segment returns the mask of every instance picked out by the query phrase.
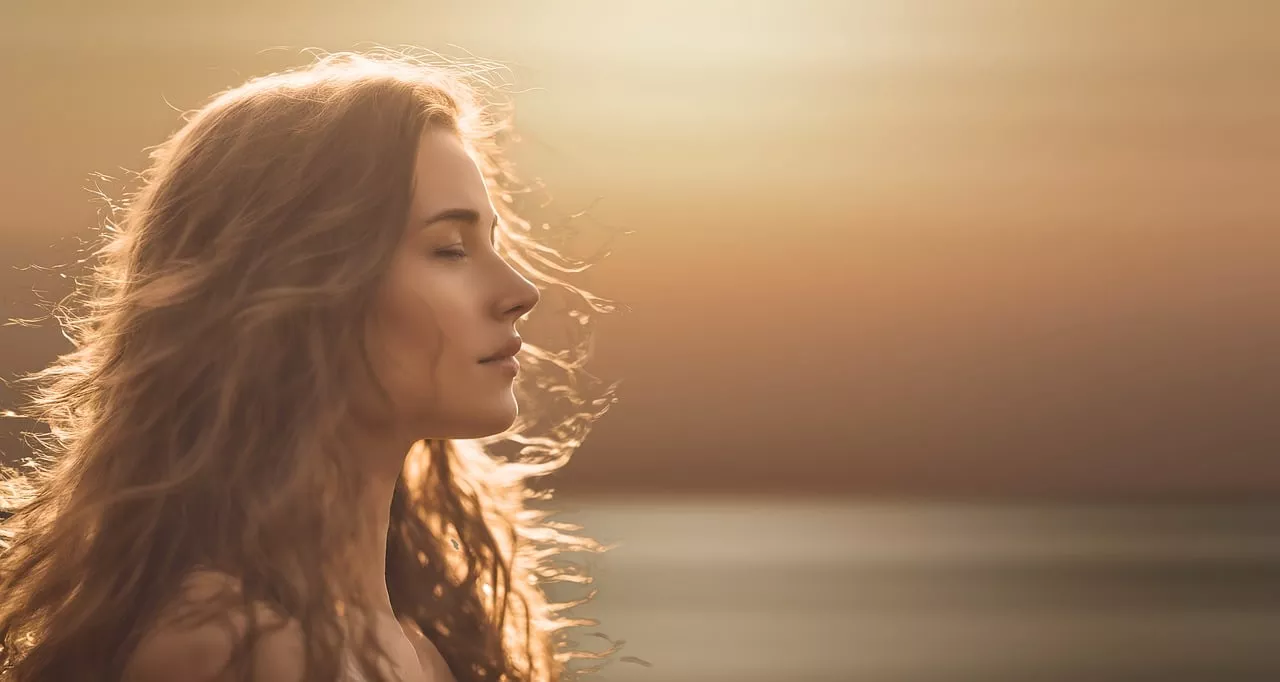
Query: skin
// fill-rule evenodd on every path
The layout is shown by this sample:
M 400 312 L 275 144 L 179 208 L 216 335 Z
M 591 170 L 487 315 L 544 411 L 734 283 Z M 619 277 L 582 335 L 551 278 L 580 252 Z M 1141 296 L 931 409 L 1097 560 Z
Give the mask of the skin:
M 385 581 L 386 540 L 393 489 L 412 443 L 423 438 L 470 439 L 499 433 L 509 428 L 519 413 L 511 374 L 480 362 L 517 334 L 513 326 L 539 303 L 539 289 L 504 261 L 493 246 L 495 213 L 479 168 L 458 137 L 442 129 L 428 128 L 421 137 L 415 167 L 416 180 L 410 219 L 370 317 L 368 332 L 374 370 L 392 398 L 391 411 L 373 410 L 358 427 L 367 453 L 374 453 L 365 501 L 364 518 L 371 520 L 364 541 L 362 580 L 379 599 L 379 624 L 395 623 Z M 393 644 L 402 644 L 401 636 L 414 642 L 425 667 L 448 674 L 438 653 L 421 632 L 386 627 Z M 431 221 L 443 212 L 460 208 L 476 212 L 479 219 L 474 222 L 452 219 Z
M 415 165 L 415 184 L 409 221 L 365 327 L 374 371 L 390 395 L 390 405 L 380 402 L 370 386 L 355 387 L 357 408 L 351 426 L 353 456 L 359 456 L 368 475 L 358 509 L 367 529 L 351 549 L 362 561 L 358 578 L 376 597 L 374 619 L 393 666 L 404 682 L 454 682 L 439 652 L 415 626 L 395 619 L 385 581 L 386 539 L 394 486 L 413 442 L 425 438 L 469 439 L 500 433 L 511 426 L 518 414 L 512 375 L 496 367 L 478 363 L 516 335 L 515 324 L 535 307 L 540 297 L 535 285 L 516 272 L 493 247 L 491 230 L 496 214 L 479 168 L 456 134 L 430 127 L 421 135 Z M 134 654 L 123 679 L 133 682 L 211 680 L 218 663 L 231 653 L 231 642 L 224 630 L 214 627 L 191 631 L 150 633 Z M 301 680 L 301 636 L 294 622 L 260 645 L 258 657 L 260 679 Z M 211 571 L 191 574 L 188 588 L 196 591 L 234 587 L 234 579 Z M 478 215 L 476 222 L 451 219 L 427 223 L 430 218 L 448 209 L 468 209 Z
M 400 426 L 409 442 L 424 437 L 466 439 L 499 433 L 510 426 L 518 412 L 510 375 L 477 363 L 515 335 L 514 322 L 528 313 L 539 301 L 538 289 L 509 266 L 492 246 L 496 216 L 480 171 L 457 137 L 445 130 L 429 129 L 421 138 L 416 167 L 417 180 L 410 220 L 371 317 L 369 336 L 376 372 L 393 396 L 396 423 L 376 422 L 379 427 Z M 468 209 L 479 214 L 478 224 L 468 224 L 457 218 L 426 222 L 447 209 Z M 391 461 L 398 471 L 404 457 L 396 455 Z M 438 366 L 433 366 L 435 353 L 439 353 Z

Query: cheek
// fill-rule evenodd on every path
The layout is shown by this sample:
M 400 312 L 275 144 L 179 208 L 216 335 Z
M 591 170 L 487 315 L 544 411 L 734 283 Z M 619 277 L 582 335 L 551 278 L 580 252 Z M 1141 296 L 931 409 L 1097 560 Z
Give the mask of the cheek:
M 400 278 L 389 283 L 379 300 L 372 331 L 374 338 L 369 347 L 377 360 L 375 364 L 380 378 L 396 402 L 403 407 L 431 400 L 440 390 L 440 375 L 448 364 L 448 310 L 437 298 L 429 295 L 430 282 L 414 282 L 408 278 Z

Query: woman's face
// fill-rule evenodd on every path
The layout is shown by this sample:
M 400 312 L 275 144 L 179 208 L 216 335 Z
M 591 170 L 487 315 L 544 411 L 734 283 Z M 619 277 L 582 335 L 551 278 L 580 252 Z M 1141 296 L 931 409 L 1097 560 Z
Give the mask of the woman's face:
M 415 438 L 476 438 L 499 433 L 510 427 L 518 413 L 513 387 L 515 373 L 501 364 L 481 363 L 517 338 L 515 322 L 530 312 L 540 298 L 536 287 L 508 265 L 493 246 L 496 215 L 479 168 L 456 134 L 430 125 L 420 138 L 415 171 L 416 176 L 410 219 L 369 319 L 369 351 L 376 374 L 391 396 L 394 419 Z

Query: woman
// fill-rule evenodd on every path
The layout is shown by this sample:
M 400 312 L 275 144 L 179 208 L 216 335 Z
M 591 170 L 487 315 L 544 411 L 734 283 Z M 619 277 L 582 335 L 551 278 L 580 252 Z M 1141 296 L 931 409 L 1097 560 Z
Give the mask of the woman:
M 78 347 L 31 377 L 33 416 L 50 426 L 32 470 L 6 479 L 5 550 L 0 558 L 0 678 L 8 682 L 91 680 L 376 680 L 380 681 L 555 680 L 568 676 L 567 660 L 611 655 L 568 651 L 563 628 L 593 621 L 564 619 L 540 589 L 546 582 L 588 579 L 553 562 L 559 550 L 598 551 L 603 548 L 524 504 L 535 495 L 524 483 L 559 468 L 612 398 L 599 399 L 540 439 L 519 436 L 533 422 L 517 411 L 518 324 L 540 301 L 534 280 L 564 286 L 604 313 L 611 305 L 536 270 L 535 263 L 555 266 L 553 249 L 537 244 L 509 204 L 518 187 L 498 148 L 509 127 L 463 72 L 401 55 L 341 53 L 222 92 L 157 149 L 123 220 L 110 225 L 79 316 L 64 320 Z M 585 356 L 585 343 L 576 354 L 523 349 L 528 369 L 576 370 Z M 525 446 L 513 460 L 495 459 L 483 446 L 501 435 Z M 581 406 L 572 382 L 554 388 Z

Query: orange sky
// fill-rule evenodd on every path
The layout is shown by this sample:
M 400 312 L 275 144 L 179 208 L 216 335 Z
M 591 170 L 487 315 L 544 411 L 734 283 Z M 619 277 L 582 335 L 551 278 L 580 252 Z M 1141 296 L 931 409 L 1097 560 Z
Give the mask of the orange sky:
M 598 321 L 597 377 L 622 380 L 621 401 L 597 426 L 559 484 L 563 490 L 796 490 L 890 494 L 1156 494 L 1280 492 L 1280 275 L 1280 43 L 1256 3 L 964 2 L 630 3 L 390 3 L 383 12 L 341 3 L 232 2 L 202 9 L 157 0 L 69 9 L 67 2 L 0 10 L 3 58 L 0 130 L 8 163 L 0 167 L 0 314 L 31 315 L 31 286 L 57 285 L 15 267 L 55 263 L 71 252 L 64 241 L 96 221 L 89 174 L 141 168 L 143 151 L 178 126 L 177 112 L 251 75 L 298 63 L 298 49 L 413 44 L 461 55 L 451 43 L 511 67 L 523 144 L 514 153 L 525 175 L 542 177 L 555 200 L 543 220 L 593 206 L 592 224 L 630 231 L 586 279 L 589 288 L 632 309 Z M 36 367 L 55 352 L 56 333 L 3 328 L 6 374 Z

